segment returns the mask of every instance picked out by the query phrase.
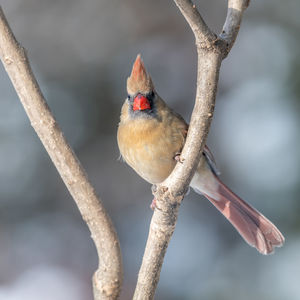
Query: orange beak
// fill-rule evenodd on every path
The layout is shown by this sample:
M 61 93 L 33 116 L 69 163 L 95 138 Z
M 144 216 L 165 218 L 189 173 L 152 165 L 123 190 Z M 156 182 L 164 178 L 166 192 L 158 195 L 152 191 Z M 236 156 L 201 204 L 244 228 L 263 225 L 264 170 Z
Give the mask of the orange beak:
M 134 111 L 139 110 L 143 110 L 150 109 L 151 107 L 149 100 L 144 96 L 140 94 L 139 94 L 135 97 L 133 105 L 133 109 Z

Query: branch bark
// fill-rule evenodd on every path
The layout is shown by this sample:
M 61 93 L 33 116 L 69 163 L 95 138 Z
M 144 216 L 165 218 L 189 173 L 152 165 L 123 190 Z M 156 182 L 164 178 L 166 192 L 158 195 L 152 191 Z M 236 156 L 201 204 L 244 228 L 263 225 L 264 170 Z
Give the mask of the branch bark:
M 188 188 L 197 166 L 205 144 L 213 114 L 220 68 L 222 60 L 226 57 L 234 43 L 239 29 L 243 13 L 245 9 L 249 4 L 249 0 L 228 0 L 228 12 L 222 33 L 219 37 L 211 31 L 205 23 L 195 5 L 189 0 L 173 0 L 189 24 L 195 36 L 198 58 L 197 87 L 196 98 L 185 145 L 182 151 L 181 158 L 183 158 L 183 163 L 178 163 L 168 178 L 163 182 L 157 186 L 154 195 L 156 199 L 156 208 L 151 221 L 149 233 L 141 267 L 139 272 L 138 279 L 134 295 L 134 300 L 147 299 L 153 299 L 158 282 L 163 261 L 170 239 L 174 231 L 181 202 Z
M 32 72 L 25 50 L 19 45 L 14 36 L 0 6 L 0 56 L 3 64 L 10 78 L 33 127 L 47 151 L 78 207 L 82 216 L 89 228 L 98 253 L 99 261 L 98 269 L 95 273 L 93 279 L 94 299 L 116 299 L 119 295 L 122 282 L 122 263 L 119 243 L 117 235 L 110 219 L 104 208 L 102 203 L 88 179 L 86 173 L 71 148 L 68 144 L 62 132 L 48 107 L 36 80 Z
M 223 28 L 222 32 L 220 36 L 227 44 L 227 55 L 230 51 L 235 41 L 239 31 L 242 18 L 244 10 L 249 6 L 250 0 L 229 0 L 228 3 L 228 7 L 226 19 Z

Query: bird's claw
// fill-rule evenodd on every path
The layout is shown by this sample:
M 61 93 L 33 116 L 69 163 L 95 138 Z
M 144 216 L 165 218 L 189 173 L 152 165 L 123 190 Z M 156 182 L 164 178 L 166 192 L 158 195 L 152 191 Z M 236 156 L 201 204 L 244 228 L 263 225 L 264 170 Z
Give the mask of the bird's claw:
M 176 153 L 174 157 L 175 160 L 180 163 L 183 163 L 185 159 L 183 158 L 181 158 L 181 153 Z
M 153 195 L 157 190 L 157 185 L 155 184 L 153 184 L 151 188 L 152 192 Z
M 152 201 L 152 202 L 150 206 L 150 208 L 154 211 L 156 207 L 156 201 L 155 197 Z

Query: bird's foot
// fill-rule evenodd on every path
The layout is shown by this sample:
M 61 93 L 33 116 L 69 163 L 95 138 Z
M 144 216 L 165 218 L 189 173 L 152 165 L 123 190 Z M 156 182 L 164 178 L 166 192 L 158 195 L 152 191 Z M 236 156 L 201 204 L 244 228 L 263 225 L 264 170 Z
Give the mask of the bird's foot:
M 153 184 L 151 188 L 152 192 L 153 195 L 157 190 L 157 185 L 155 184 Z
M 150 206 L 151 209 L 154 210 L 155 210 L 156 206 L 156 198 L 153 198 L 152 202 Z
M 180 163 L 183 163 L 185 159 L 183 158 L 181 158 L 181 153 L 176 153 L 174 157 L 175 160 Z

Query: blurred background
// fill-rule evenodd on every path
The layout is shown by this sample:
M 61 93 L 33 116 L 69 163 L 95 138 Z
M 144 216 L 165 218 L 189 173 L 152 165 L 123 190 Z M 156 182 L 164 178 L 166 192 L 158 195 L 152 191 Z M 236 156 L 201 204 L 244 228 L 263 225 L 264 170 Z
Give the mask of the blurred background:
M 176 229 L 166 255 L 155 299 L 218 299 L 261 300 L 300 299 L 300 223 L 299 219 L 300 145 L 299 133 L 300 123 L 300 39 L 300 2 L 296 0 L 252 1 L 245 14 L 240 33 L 234 47 L 222 66 L 215 115 L 209 137 L 208 144 L 215 156 L 224 181 L 237 193 L 262 212 L 276 224 L 286 237 L 286 244 L 273 255 L 266 257 L 247 245 L 235 230 L 209 202 L 192 192 L 183 201 Z M 128 166 L 118 160 L 119 154 L 116 139 L 120 108 L 126 96 L 125 82 L 137 53 L 141 53 L 158 92 L 171 106 L 189 120 L 195 96 L 196 66 L 196 53 L 193 36 L 186 22 L 172 1 L 125 0 L 121 1 L 75 0 L 56 1 L 44 0 L 11 0 L 0 2 L 19 42 L 26 48 L 37 79 L 55 116 L 90 177 L 111 216 L 119 234 L 123 254 L 125 277 L 121 299 L 131 299 L 143 253 L 152 212 L 149 207 L 152 199 L 150 185 L 137 176 Z M 87 228 L 66 188 L 32 128 L 1 64 L 0 72 L 0 300 L 83 300 L 92 299 L 91 278 L 97 266 L 96 251 Z M 195 2 L 207 22 L 216 32 L 220 31 L 226 15 L 226 1 L 205 1 Z

